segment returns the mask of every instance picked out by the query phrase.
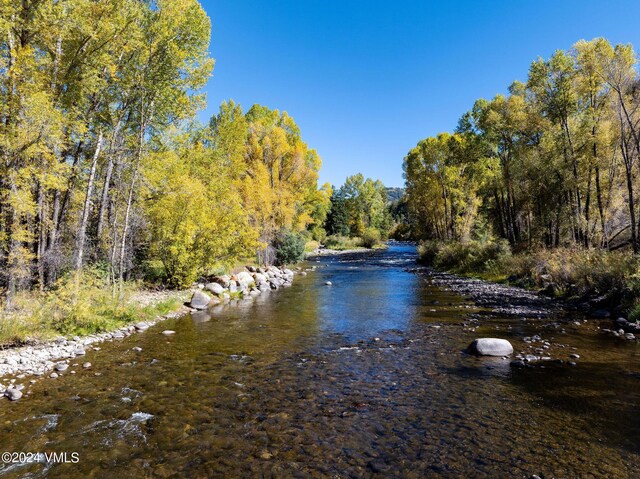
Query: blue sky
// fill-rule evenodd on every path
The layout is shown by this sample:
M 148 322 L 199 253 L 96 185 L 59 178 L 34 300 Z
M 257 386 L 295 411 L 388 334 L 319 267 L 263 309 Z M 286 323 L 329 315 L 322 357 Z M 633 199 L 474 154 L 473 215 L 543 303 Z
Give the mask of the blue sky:
M 208 107 L 200 116 L 205 121 L 215 113 L 223 99 L 235 99 L 247 110 L 254 102 L 287 111 L 297 122 L 307 143 L 318 151 L 324 162 L 320 179 L 339 186 L 348 175 L 359 172 L 382 181 L 388 186 L 402 186 L 402 158 L 421 138 L 456 128 L 458 118 L 480 97 L 488 98 L 505 90 L 514 79 L 525 80 L 529 64 L 539 56 L 547 58 L 557 49 L 567 49 L 578 40 L 604 36 L 614 43 L 631 43 L 640 50 L 640 4 L 637 0 L 621 1 L 563 0 L 515 1 L 438 1 L 286 0 L 282 1 L 200 0 L 212 21 L 211 55 L 216 59 L 214 74 L 206 87 Z

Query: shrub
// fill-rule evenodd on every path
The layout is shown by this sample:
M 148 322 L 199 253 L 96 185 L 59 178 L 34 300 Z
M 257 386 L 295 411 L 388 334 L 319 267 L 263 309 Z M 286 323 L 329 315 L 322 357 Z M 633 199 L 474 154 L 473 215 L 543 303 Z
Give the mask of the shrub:
M 363 233 L 361 237 L 361 245 L 366 248 L 371 249 L 379 243 L 381 239 L 381 234 L 377 229 L 373 228 L 367 228 Z
M 480 273 L 494 270 L 499 267 L 500 263 L 511 256 L 511 251 L 507 242 L 503 240 L 482 243 L 478 241 L 441 243 L 432 241 L 423 243 L 419 246 L 419 257 L 421 262 L 434 265 L 439 268 L 459 273 Z
M 418 262 L 429 265 L 433 265 L 436 257 L 443 243 L 436 241 L 422 241 L 418 246 Z
M 278 265 L 283 265 L 295 263 L 300 261 L 304 258 L 305 246 L 305 240 L 301 235 L 291 232 L 283 232 L 275 240 L 273 244 L 275 251 L 275 260 Z

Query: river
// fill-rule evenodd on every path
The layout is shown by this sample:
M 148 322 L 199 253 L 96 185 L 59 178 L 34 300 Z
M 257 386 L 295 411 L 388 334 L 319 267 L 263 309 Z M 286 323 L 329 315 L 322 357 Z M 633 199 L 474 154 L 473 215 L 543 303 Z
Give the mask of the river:
M 98 346 L 102 349 L 86 353 L 93 368 L 71 367 L 78 373 L 40 380 L 21 401 L 0 403 L 0 450 L 68 453 L 67 462 L 0 464 L 0 477 L 120 478 L 167 477 L 285 477 L 528 478 L 535 473 L 543 478 L 640 478 L 640 349 L 634 341 L 626 342 L 598 334 L 596 321 L 573 327 L 572 315 L 527 321 L 511 316 L 485 315 L 475 331 L 461 326 L 478 308 L 462 297 L 407 269 L 415 264 L 415 247 L 393 243 L 388 250 L 320 258 L 308 276 L 297 275 L 293 286 L 233 305 L 164 322 L 142 334 Z M 581 354 L 576 366 L 511 369 L 508 360 L 470 357 L 462 351 L 475 337 L 492 336 L 509 338 L 517 352 L 524 347 L 523 337 L 539 333 L 552 344 L 562 343 L 564 360 L 571 350 Z M 172 337 L 160 334 L 165 328 L 177 331 Z M 548 326 L 560 322 L 566 334 Z

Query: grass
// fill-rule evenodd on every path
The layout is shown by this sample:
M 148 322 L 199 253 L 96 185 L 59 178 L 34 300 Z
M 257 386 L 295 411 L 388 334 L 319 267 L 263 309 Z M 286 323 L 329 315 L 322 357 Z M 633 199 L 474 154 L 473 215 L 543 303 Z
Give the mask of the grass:
M 86 335 L 114 330 L 125 325 L 145 320 L 149 320 L 176 310 L 184 300 L 182 292 L 171 293 L 155 301 L 142 302 L 133 298 L 142 294 L 137 284 L 128 284 L 125 290 L 125 297 L 121 300 L 114 298 L 112 291 L 100 273 L 94 270 L 88 270 L 75 277 L 68 277 L 59 281 L 50 292 L 24 292 L 16 297 L 14 308 L 10 311 L 0 311 L 0 347 L 19 345 L 33 339 L 40 340 L 50 339 L 62 335 Z

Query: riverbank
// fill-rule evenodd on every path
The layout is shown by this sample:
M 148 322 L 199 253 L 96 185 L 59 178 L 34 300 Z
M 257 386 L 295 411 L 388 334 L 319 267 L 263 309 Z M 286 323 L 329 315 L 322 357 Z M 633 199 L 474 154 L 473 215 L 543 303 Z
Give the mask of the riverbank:
M 456 274 L 525 288 L 541 296 L 565 300 L 568 308 L 573 308 L 595 317 L 604 318 L 625 316 L 632 321 L 640 320 L 640 264 L 638 258 L 629 251 L 604 251 L 595 249 L 563 248 L 514 253 L 505 241 L 469 242 L 439 242 L 432 241 L 422 243 L 419 247 L 419 263 Z
M 502 284 L 441 271 L 432 267 L 422 266 L 408 270 L 424 277 L 429 283 L 460 295 L 480 308 L 469 315 L 469 321 L 462 323 L 465 329 L 475 331 L 484 319 L 497 316 L 519 318 L 523 321 L 532 321 L 544 319 L 554 320 L 548 327 L 563 335 L 572 329 L 581 328 L 590 320 L 596 322 L 593 326 L 599 334 L 605 334 L 626 341 L 640 341 L 640 324 L 621 316 L 612 317 L 603 312 L 607 310 L 594 309 L 587 304 L 562 298 L 552 298 L 522 287 Z M 522 359 L 528 357 L 534 361 L 543 359 L 552 360 L 553 349 L 548 349 L 553 345 L 537 337 L 525 339 L 526 347 L 515 358 Z M 565 347 L 559 342 L 559 348 Z
M 55 379 L 66 373 L 75 374 L 78 368 L 91 369 L 91 363 L 83 360 L 85 355 L 91 350 L 100 351 L 99 344 L 106 341 L 123 340 L 134 334 L 143 333 L 162 321 L 177 318 L 187 313 L 206 310 L 220 305 L 237 303 L 241 299 L 248 299 L 292 284 L 295 272 L 289 269 L 272 267 L 262 268 L 247 267 L 245 271 L 232 275 L 213 276 L 208 278 L 208 282 L 196 284 L 192 289 L 179 291 L 148 291 L 140 290 L 132 293 L 127 305 L 132 312 L 128 323 L 115 329 L 88 335 L 59 336 L 49 339 L 26 338 L 24 345 L 9 347 L 0 351 L 0 375 L 4 384 L 0 384 L 0 397 L 5 396 L 12 400 L 19 399 L 28 391 L 28 387 L 18 381 L 30 377 L 38 378 L 46 376 Z M 164 310 L 168 305 L 174 305 L 171 311 L 166 311 L 151 318 L 148 317 L 150 312 Z M 308 271 L 314 271 L 315 267 L 304 269 L 297 267 L 299 274 L 306 275 Z M 29 379 L 29 385 L 36 383 L 38 379 Z M 172 334 L 172 331 L 161 331 L 165 334 Z

